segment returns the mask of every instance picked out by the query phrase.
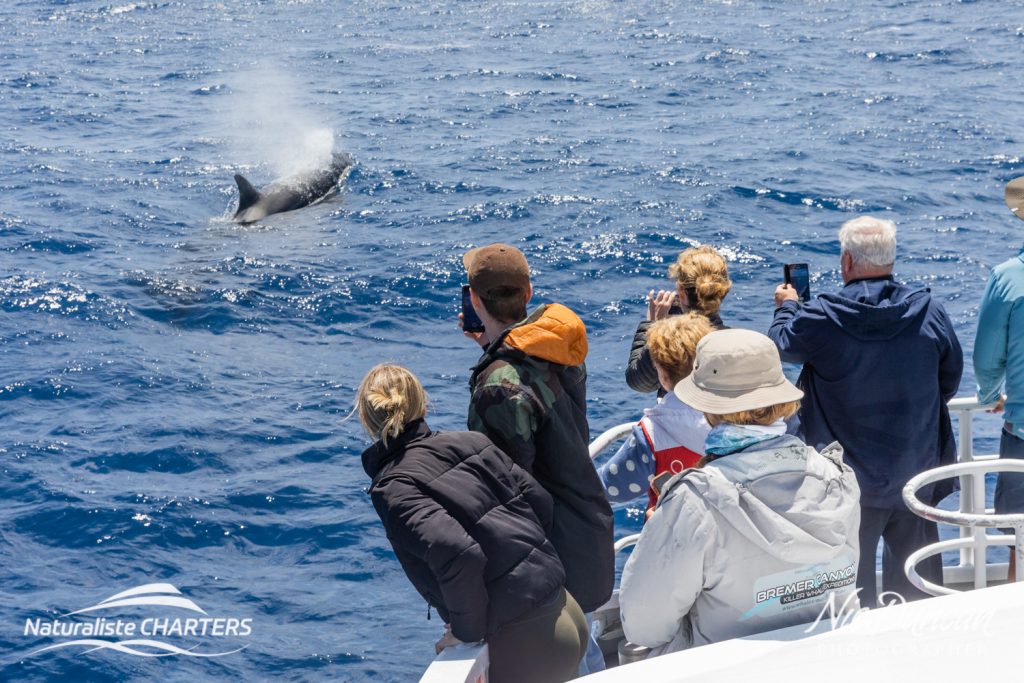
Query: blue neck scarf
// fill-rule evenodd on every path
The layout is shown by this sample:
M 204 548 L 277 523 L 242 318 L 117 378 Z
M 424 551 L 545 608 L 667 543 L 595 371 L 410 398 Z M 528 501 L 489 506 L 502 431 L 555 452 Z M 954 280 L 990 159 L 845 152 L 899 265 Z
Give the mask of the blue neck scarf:
M 757 444 L 778 438 L 786 433 L 785 421 L 780 420 L 768 426 L 752 425 L 739 425 L 724 423 L 713 428 L 706 437 L 705 446 L 705 454 L 718 456 L 731 454 Z

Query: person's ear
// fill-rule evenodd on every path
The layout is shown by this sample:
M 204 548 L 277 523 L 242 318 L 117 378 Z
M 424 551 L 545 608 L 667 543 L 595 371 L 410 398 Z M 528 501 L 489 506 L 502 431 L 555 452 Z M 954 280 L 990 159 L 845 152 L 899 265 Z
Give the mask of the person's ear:
M 525 304 L 527 304 L 528 305 L 532 297 L 533 290 L 532 286 L 532 282 L 528 284 L 528 286 Z

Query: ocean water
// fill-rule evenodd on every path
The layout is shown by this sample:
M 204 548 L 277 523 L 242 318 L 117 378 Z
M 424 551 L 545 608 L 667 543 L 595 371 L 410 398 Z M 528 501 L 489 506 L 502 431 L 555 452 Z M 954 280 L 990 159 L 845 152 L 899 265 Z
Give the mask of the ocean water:
M 1024 47 L 1024 3 L 1013 1 L 782 0 L 427 2 L 106 1 L 6 2 L 0 8 L 0 625 L 0 679 L 13 681 L 416 680 L 443 628 L 404 578 L 369 502 L 359 456 L 368 442 L 349 413 L 358 379 L 377 361 L 401 361 L 419 374 L 432 398 L 430 421 L 436 428 L 459 429 L 465 422 L 468 371 L 478 352 L 455 328 L 464 250 L 500 239 L 522 247 L 533 267 L 536 302 L 561 301 L 581 313 L 590 335 L 589 415 L 593 433 L 634 418 L 650 399 L 627 390 L 622 371 L 648 289 L 669 286 L 665 266 L 687 245 L 710 242 L 726 253 L 735 284 L 722 312 L 728 324 L 765 330 L 784 262 L 809 261 L 815 292 L 839 284 L 837 227 L 860 212 L 888 216 L 899 222 L 899 278 L 926 284 L 949 310 L 969 358 L 979 300 L 990 268 L 1017 253 L 1024 230 L 1002 204 L 1002 185 L 1024 172 L 1019 57 Z M 245 650 L 221 657 L 140 657 L 78 646 L 30 654 L 61 640 L 25 634 L 26 620 L 57 618 L 139 585 L 168 582 L 212 616 L 250 619 L 249 637 L 170 639 L 203 654 L 245 645 Z M 357 164 L 336 197 L 247 227 L 232 224 L 237 171 L 261 185 L 313 162 L 333 147 L 351 153 Z M 999 421 L 989 416 L 976 424 L 978 448 L 994 452 Z M 640 528 L 636 510 L 617 513 L 620 535 Z M 969 362 L 959 394 L 974 392 Z M 165 607 L 157 617 L 196 615 Z

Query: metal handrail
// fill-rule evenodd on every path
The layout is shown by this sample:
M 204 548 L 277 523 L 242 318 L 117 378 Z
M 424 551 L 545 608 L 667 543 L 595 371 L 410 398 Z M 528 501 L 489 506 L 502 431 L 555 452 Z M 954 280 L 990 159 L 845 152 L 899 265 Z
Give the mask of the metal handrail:
M 625 549 L 636 545 L 640 538 L 640 534 L 636 533 L 624 537 L 615 542 L 614 549 L 615 555 Z
M 910 555 L 905 564 L 904 570 L 911 582 L 920 589 L 933 595 L 951 594 L 959 591 L 935 584 L 924 579 L 917 572 L 916 565 L 925 559 L 947 550 L 971 547 L 975 569 L 985 567 L 985 551 L 989 545 L 1002 545 L 1012 537 L 1016 562 L 1015 578 L 1018 582 L 1024 580 L 1024 513 L 1004 514 L 990 514 L 984 508 L 983 490 L 981 500 L 982 510 L 972 509 L 964 510 L 964 504 L 959 511 L 942 510 L 925 504 L 917 498 L 916 493 L 924 486 L 956 476 L 984 482 L 984 475 L 989 472 L 1024 472 L 1024 460 L 996 460 L 978 462 L 963 462 L 932 469 L 913 477 L 904 487 L 902 495 L 911 511 L 926 519 L 975 531 L 968 537 L 930 544 Z M 986 536 L 984 529 L 995 527 L 1012 527 L 1016 532 L 1012 535 Z M 987 573 L 975 571 L 975 588 L 983 588 L 987 583 Z
M 997 404 L 994 402 L 986 403 L 982 403 L 974 397 L 958 397 L 950 400 L 947 405 L 950 411 L 973 411 L 990 408 Z
M 617 425 L 607 430 L 598 436 L 589 446 L 589 455 L 592 460 L 607 447 L 630 433 L 637 422 L 630 422 Z

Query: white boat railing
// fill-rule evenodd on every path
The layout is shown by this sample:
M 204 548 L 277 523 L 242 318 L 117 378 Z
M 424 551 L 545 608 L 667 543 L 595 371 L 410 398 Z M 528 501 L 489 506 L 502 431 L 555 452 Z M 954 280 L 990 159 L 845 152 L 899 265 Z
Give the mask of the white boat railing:
M 436 657 L 420 679 L 418 683 L 486 683 L 488 679 L 489 653 L 487 644 L 478 645 L 462 644 L 444 650 Z
M 948 404 L 950 412 L 957 414 L 959 429 L 957 441 L 958 463 L 965 463 L 999 459 L 997 454 L 975 455 L 973 447 L 973 413 L 989 408 L 991 404 L 982 405 L 974 398 L 954 398 Z M 976 588 L 986 585 L 987 577 L 979 582 L 981 575 L 985 574 L 985 528 L 960 527 L 960 539 L 972 538 L 974 542 L 960 547 L 960 559 L 958 565 L 962 570 L 970 567 Z M 976 514 L 985 512 L 985 479 L 983 473 L 978 476 L 970 473 L 960 479 L 960 512 Z M 981 562 L 975 563 L 974 558 L 976 550 L 980 550 Z
M 600 434 L 589 446 L 589 455 L 592 460 L 599 454 L 604 451 L 607 447 L 630 434 L 636 422 L 620 424 L 611 428 Z
M 933 595 L 943 595 L 955 593 L 960 591 L 924 580 L 917 572 L 916 565 L 923 560 L 947 550 L 970 548 L 974 567 L 974 588 L 983 588 L 988 584 L 985 558 L 987 546 L 1012 543 L 1017 560 L 1015 574 L 1017 582 L 1024 580 L 1024 514 L 993 514 L 984 509 L 978 512 L 942 510 L 922 503 L 916 496 L 917 491 L 927 485 L 956 476 L 962 480 L 970 478 L 984 482 L 985 473 L 998 471 L 1024 473 L 1024 460 L 998 460 L 992 461 L 959 463 L 932 469 L 912 478 L 903 489 L 903 496 L 909 507 L 915 514 L 930 520 L 959 527 L 971 533 L 960 538 L 930 544 L 912 554 L 906 561 L 905 570 L 909 580 L 920 589 Z M 1012 527 L 1016 533 L 993 536 L 986 535 L 985 528 Z
M 1016 525 L 997 521 L 993 524 L 970 523 L 983 517 L 992 519 L 993 510 L 986 507 L 985 473 L 1015 468 L 1007 461 L 999 461 L 999 454 L 975 454 L 973 444 L 973 418 L 975 413 L 991 408 L 993 404 L 982 404 L 974 398 L 955 398 L 948 403 L 950 411 L 958 416 L 958 463 L 947 467 L 952 468 L 971 463 L 986 463 L 990 465 L 958 469 L 931 481 L 954 476 L 960 476 L 960 491 L 959 510 L 928 509 L 929 519 L 960 527 L 960 539 L 941 542 L 947 545 L 936 549 L 937 544 L 921 549 L 911 557 L 915 564 L 926 557 L 944 550 L 958 549 L 960 553 L 958 565 L 946 568 L 946 573 L 955 577 L 964 583 L 973 583 L 973 588 L 984 588 L 991 579 L 1002 578 L 994 574 L 986 561 L 987 547 L 995 545 L 1017 545 L 1010 535 L 988 536 L 985 529 L 993 527 L 1012 527 Z M 914 496 L 911 502 L 905 491 L 919 479 L 946 468 L 937 468 L 910 480 L 904 490 L 904 496 L 912 510 L 919 514 L 926 511 L 914 509 L 920 503 Z M 933 594 L 943 594 L 949 591 L 921 588 Z M 915 572 L 913 577 L 908 571 L 908 579 L 923 581 Z M 919 483 L 915 491 L 926 484 Z

